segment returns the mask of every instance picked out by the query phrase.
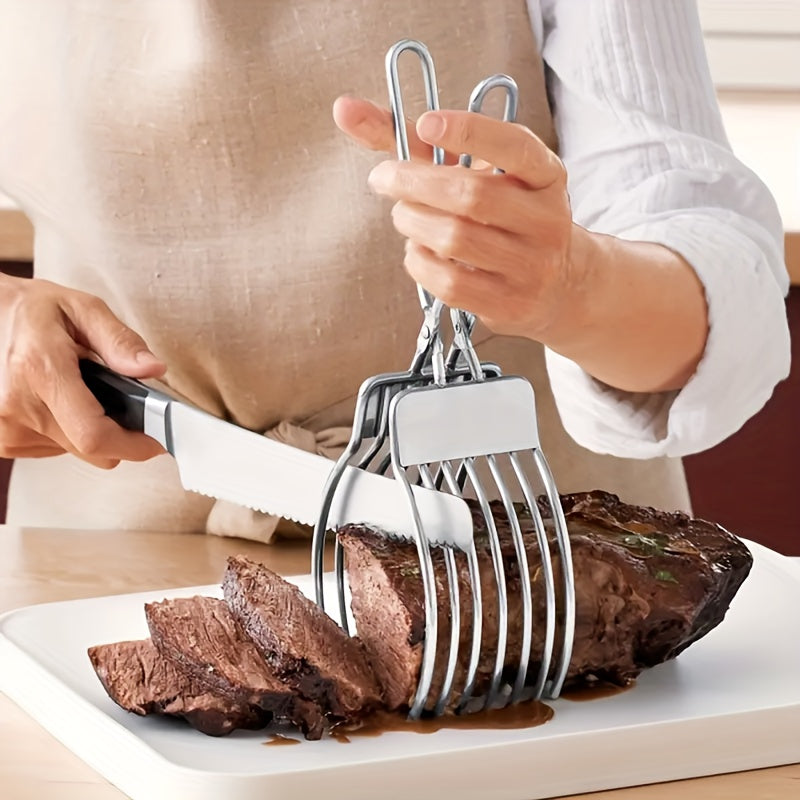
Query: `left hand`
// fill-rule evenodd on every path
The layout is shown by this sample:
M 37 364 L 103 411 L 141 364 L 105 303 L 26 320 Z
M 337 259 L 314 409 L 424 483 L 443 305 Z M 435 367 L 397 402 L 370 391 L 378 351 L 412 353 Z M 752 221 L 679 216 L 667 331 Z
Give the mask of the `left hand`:
M 408 239 L 404 264 L 411 277 L 450 306 L 472 311 L 495 333 L 530 337 L 544 341 L 566 322 L 562 310 L 575 311 L 575 303 L 564 302 L 578 294 L 583 277 L 573 261 L 573 240 L 583 230 L 573 224 L 566 184 L 566 170 L 556 155 L 526 127 L 463 111 L 441 111 L 422 114 L 416 125 L 416 135 L 409 136 L 413 162 L 384 161 L 373 169 L 368 179 L 372 189 L 397 201 L 392 212 L 395 228 Z M 394 141 L 390 114 L 364 101 L 341 97 L 333 111 L 338 126 L 352 137 L 372 149 L 393 149 Z M 437 144 L 449 154 L 447 166 L 430 164 L 430 148 Z M 480 168 L 465 169 L 454 164 L 458 153 L 469 152 Z M 491 167 L 499 167 L 505 174 L 494 174 Z

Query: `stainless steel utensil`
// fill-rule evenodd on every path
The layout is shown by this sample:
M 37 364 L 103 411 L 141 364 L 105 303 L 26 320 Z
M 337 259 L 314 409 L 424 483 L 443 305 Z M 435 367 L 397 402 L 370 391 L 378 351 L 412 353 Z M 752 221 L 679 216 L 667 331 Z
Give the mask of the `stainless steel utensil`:
M 575 600 L 571 557 L 565 522 L 554 480 L 540 445 L 533 388 L 523 377 L 502 377 L 497 366 L 480 364 L 470 339 L 475 317 L 459 309 L 450 309 L 455 338 L 448 359 L 444 358 L 440 327 L 443 304 L 421 286 L 417 287 L 424 318 L 409 372 L 375 376 L 365 381 L 359 394 L 351 441 L 331 476 L 314 540 L 312 563 L 318 602 L 324 604 L 322 581 L 322 555 L 327 524 L 325 505 L 334 502 L 340 475 L 349 465 L 391 473 L 405 492 L 410 512 L 410 532 L 417 547 L 425 598 L 425 635 L 419 685 L 408 716 L 415 718 L 430 706 L 438 637 L 438 603 L 431 544 L 441 545 L 437 532 L 427 529 L 413 493 L 418 484 L 460 497 L 468 493 L 478 502 L 487 530 L 498 599 L 498 636 L 492 682 L 481 704 L 486 707 L 519 701 L 525 694 L 558 696 L 569 664 L 574 630 Z M 471 703 L 481 651 L 483 603 L 479 573 L 479 554 L 472 536 L 465 539 L 458 537 L 442 548 L 451 621 L 449 651 L 442 688 L 433 700 L 433 712 L 441 714 L 450 702 L 460 643 L 460 602 L 455 553 L 465 553 L 470 579 L 472 630 L 469 661 L 464 688 L 458 693 L 458 709 L 464 711 Z M 504 695 L 508 614 L 505 573 L 495 516 L 489 499 L 498 494 L 511 530 L 523 597 L 523 640 L 512 690 Z M 522 496 L 533 519 L 541 559 L 546 605 L 544 644 L 535 681 L 528 679 L 533 620 L 532 600 L 527 557 L 514 496 Z M 397 72 L 397 57 L 408 49 L 421 59 L 429 109 L 438 109 L 438 93 L 433 62 L 425 45 L 406 39 L 388 50 L 386 64 L 399 158 L 409 158 L 404 112 Z M 515 118 L 517 87 L 508 76 L 493 76 L 477 86 L 470 100 L 470 110 L 478 111 L 488 91 L 499 86 L 507 91 L 505 119 Z M 552 509 L 555 546 L 559 557 L 561 592 L 557 593 L 551 548 L 529 475 L 537 475 Z M 347 627 L 343 556 L 337 546 L 335 564 L 341 622 Z M 487 469 L 492 486 L 487 493 L 481 473 Z M 514 492 L 510 489 L 502 469 L 514 476 Z M 434 163 L 443 163 L 443 152 L 434 148 Z M 462 156 L 461 164 L 469 167 L 469 156 Z
M 326 485 L 333 465 L 331 460 L 275 441 L 220 419 L 158 391 L 134 379 L 122 376 L 95 362 L 86 360 L 80 364 L 83 379 L 108 414 L 124 427 L 145 433 L 160 442 L 176 459 L 182 485 L 189 490 L 311 525 L 319 520 Z M 404 535 L 408 526 L 407 502 L 398 494 L 396 482 L 380 475 L 349 467 L 340 474 L 339 491 L 326 508 L 326 522 L 333 529 L 349 522 L 373 524 Z M 415 486 L 415 494 L 424 508 L 423 515 L 434 531 L 434 537 L 446 541 L 453 535 L 457 541 L 471 535 L 472 525 L 470 513 L 463 501 Z
M 336 500 L 343 474 L 351 467 L 385 474 L 392 464 L 388 450 L 388 412 L 391 399 L 404 388 L 428 385 L 437 376 L 447 372 L 451 380 L 468 379 L 471 374 L 468 367 L 458 363 L 462 352 L 456 338 L 445 360 L 440 332 L 440 325 L 443 303 L 417 284 L 417 290 L 423 313 L 423 321 L 417 337 L 415 353 L 406 372 L 380 374 L 366 379 L 359 390 L 350 440 L 330 475 L 324 494 L 322 512 L 315 528 L 312 546 L 312 572 L 314 576 L 317 602 L 324 608 L 323 558 L 327 530 L 331 530 L 330 510 Z M 410 156 L 398 70 L 398 57 L 406 50 L 416 53 L 421 59 L 428 111 L 438 109 L 438 92 L 433 61 L 425 45 L 413 40 L 402 40 L 389 50 L 386 57 L 386 70 L 399 160 L 409 160 Z M 341 624 L 348 630 L 342 547 L 336 539 L 334 553 L 334 568 L 337 578 L 337 595 Z M 476 318 L 467 315 L 459 321 L 462 327 L 471 331 Z M 444 152 L 439 148 L 433 148 L 433 161 L 437 164 L 444 164 Z M 499 369 L 495 365 L 483 364 L 486 374 L 499 375 Z M 440 535 L 433 535 L 432 541 L 444 543 Z M 476 101 L 478 111 L 485 92 Z

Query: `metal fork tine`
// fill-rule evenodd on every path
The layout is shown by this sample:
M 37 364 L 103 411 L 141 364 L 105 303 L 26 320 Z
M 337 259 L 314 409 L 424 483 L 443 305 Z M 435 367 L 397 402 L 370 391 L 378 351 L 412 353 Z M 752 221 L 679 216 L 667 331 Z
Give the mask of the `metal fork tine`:
M 345 450 L 335 464 L 327 481 L 319 517 L 313 533 L 311 550 L 312 572 L 314 578 L 316 602 L 324 611 L 325 607 L 325 597 L 323 577 L 324 565 L 324 554 L 327 531 L 327 523 L 336 489 L 346 468 L 361 445 L 362 440 L 359 434 L 360 427 L 354 419 L 353 434 Z M 338 588 L 339 574 L 343 575 L 343 569 L 338 566 L 342 559 L 337 540 L 337 547 L 334 554 Z M 349 633 L 349 626 L 346 616 L 342 616 L 339 621 L 345 631 Z M 340 600 L 339 604 L 340 610 L 342 605 Z
M 476 547 L 474 541 L 466 552 L 472 599 L 473 616 L 472 631 L 472 643 L 464 690 L 462 690 L 457 710 L 458 714 L 463 712 L 472 698 L 477 677 L 482 642 L 483 620 L 483 604 L 479 565 Z
M 460 641 L 460 592 L 458 584 L 457 569 L 454 550 L 448 547 L 442 548 L 445 564 L 451 613 L 450 646 L 445 674 L 440 694 L 434 709 L 435 715 L 441 715 L 446 708 L 452 689 L 453 680 L 457 664 Z
M 334 570 L 337 586 L 337 595 L 340 623 L 345 632 L 350 634 L 350 627 L 348 619 L 345 588 L 344 553 L 342 545 L 337 536 L 334 540 Z
M 426 536 L 405 467 L 399 464 L 399 460 L 393 459 L 395 470 L 395 476 L 405 489 L 411 511 L 417 550 L 423 583 L 425 616 L 425 631 L 420 676 L 416 693 L 409 712 L 409 718 L 418 719 L 425 707 L 433 678 L 438 637 L 438 613 L 435 577 L 430 546 Z
M 392 385 L 385 385 L 379 388 L 379 404 L 375 418 L 375 427 L 371 432 L 375 434 L 366 452 L 362 455 L 357 464 L 358 468 L 367 470 L 385 442 L 388 435 L 388 420 L 389 402 L 392 392 Z M 345 631 L 350 633 L 347 611 L 347 605 L 345 587 L 345 569 L 344 550 L 337 536 L 334 541 L 334 571 L 336 580 L 338 605 L 341 624 Z M 369 407 L 365 405 L 365 413 L 369 413 Z
M 508 628 L 508 601 L 504 567 L 498 532 L 488 499 L 476 470 L 473 457 L 464 459 L 464 465 L 484 517 L 486 524 L 495 578 L 498 591 L 498 628 L 496 658 L 492 679 L 485 703 L 485 708 L 490 708 L 496 703 L 499 693 L 505 660 Z
M 483 624 L 483 612 L 482 591 L 477 553 L 473 539 L 466 553 L 472 600 L 472 634 L 470 654 L 466 677 L 465 686 L 460 695 L 457 711 L 461 712 L 465 709 L 472 696 L 476 679 L 480 655 Z M 462 497 L 463 481 L 456 477 L 449 462 L 445 460 L 440 467 L 440 473 L 444 478 L 451 493 Z M 466 475 L 466 470 L 461 464 L 458 471 L 459 475 Z M 448 698 L 452 687 L 446 687 Z M 442 697 L 446 694 L 443 688 Z M 439 707 L 437 703 L 437 713 Z
M 434 713 L 438 715 L 443 713 L 448 701 L 451 690 L 457 662 L 460 643 L 460 593 L 457 575 L 457 568 L 454 551 L 450 548 L 442 548 L 444 559 L 448 588 L 448 593 L 451 612 L 450 621 L 450 646 L 444 678 L 440 694 L 435 706 Z M 430 470 L 427 465 L 419 467 L 423 485 L 429 488 L 434 488 L 434 483 Z
M 575 620 L 575 590 L 573 565 L 565 518 L 553 476 L 548 463 L 542 451 L 538 448 L 533 451 L 534 461 L 542 479 L 551 509 L 561 564 L 562 581 L 564 593 L 563 612 L 563 640 L 561 644 L 559 659 L 553 679 L 546 686 L 547 696 L 556 697 L 560 694 L 568 670 L 573 647 Z
M 520 587 L 523 607 L 522 626 L 523 636 L 520 651 L 520 659 L 516 677 L 509 702 L 513 703 L 519 700 L 525 686 L 530 658 L 533 618 L 532 596 L 528 560 L 519 519 L 516 512 L 511 494 L 500 472 L 495 455 L 488 455 L 487 460 L 491 474 L 498 489 L 510 524 L 520 577 Z
M 325 608 L 323 577 L 323 563 L 327 521 L 337 487 L 347 466 L 353 462 L 365 439 L 375 436 L 375 440 L 357 466 L 365 468 L 379 450 L 387 435 L 388 404 L 386 396 L 389 391 L 386 382 L 391 376 L 383 376 L 383 383 L 377 377 L 365 382 L 358 395 L 350 440 L 334 466 L 328 479 L 319 518 L 312 537 L 312 573 L 314 577 L 316 599 L 321 608 Z M 340 545 L 336 539 L 334 547 L 334 569 L 337 581 L 337 592 L 341 626 L 349 633 L 349 624 L 344 610 L 346 606 L 344 595 L 344 563 Z M 376 401 L 380 405 L 375 408 Z
M 517 453 L 509 453 L 510 461 L 523 495 L 526 504 L 531 512 L 542 564 L 546 604 L 545 610 L 546 618 L 539 674 L 533 686 L 534 695 L 538 698 L 543 694 L 546 680 L 549 674 L 555 638 L 556 616 L 556 603 L 555 584 L 550 549 L 544 525 L 533 490 Z

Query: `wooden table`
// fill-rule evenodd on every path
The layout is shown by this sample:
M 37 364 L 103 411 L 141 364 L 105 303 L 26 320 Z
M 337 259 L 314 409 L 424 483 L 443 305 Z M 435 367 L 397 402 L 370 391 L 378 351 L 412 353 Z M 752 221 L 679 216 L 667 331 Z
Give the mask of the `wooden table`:
M 226 555 L 241 553 L 260 560 L 281 574 L 308 573 L 308 545 L 299 542 L 267 546 L 235 539 L 151 532 L 119 532 L 22 529 L 0 526 L 0 612 L 30 604 L 182 586 L 205 585 L 219 580 Z M 0 796 L 8 800 L 116 800 L 125 796 L 80 760 L 4 696 L 0 694 Z M 800 796 L 800 764 L 792 766 L 585 795 L 584 800 L 671 800 L 679 795 L 684 800 L 794 800 Z

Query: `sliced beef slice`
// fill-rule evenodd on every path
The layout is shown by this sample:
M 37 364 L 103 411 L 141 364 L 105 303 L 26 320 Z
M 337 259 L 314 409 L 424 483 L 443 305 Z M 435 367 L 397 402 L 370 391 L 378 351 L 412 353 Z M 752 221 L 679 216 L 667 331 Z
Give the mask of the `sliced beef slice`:
M 319 704 L 331 716 L 338 719 L 352 719 L 360 717 L 382 704 L 380 690 L 362 644 L 358 639 L 349 636 L 338 624 L 297 588 L 267 568 L 243 557 L 229 558 L 223 582 L 224 597 L 233 614 L 277 675 L 302 696 Z
M 321 710 L 316 704 L 297 697 L 289 686 L 277 677 L 232 615 L 226 603 L 220 599 L 196 596 L 146 604 L 145 612 L 152 639 L 160 654 L 174 665 L 177 669 L 213 692 L 235 702 L 255 706 L 271 713 L 277 718 L 290 721 L 299 727 L 310 740 L 320 738 L 324 729 L 324 720 Z
M 671 659 L 718 624 L 753 563 L 749 552 L 739 540 L 719 526 L 680 514 L 627 505 L 609 493 L 597 491 L 561 497 L 570 536 L 575 575 L 576 601 L 575 642 L 568 672 L 568 686 L 598 678 L 623 685 L 635 678 L 643 668 Z M 388 538 L 362 527 L 355 526 L 339 531 L 346 552 L 353 610 L 359 633 L 378 676 L 389 708 L 407 706 L 416 691 L 424 636 L 423 590 L 415 546 Z M 475 693 L 487 690 L 495 659 L 497 631 L 497 596 L 483 517 L 478 509 L 473 508 L 484 604 L 482 652 Z M 506 517 L 500 504 L 493 506 L 500 534 L 507 580 L 510 622 L 505 662 L 510 671 L 518 664 L 522 637 L 520 578 Z M 541 563 L 530 512 L 520 514 L 528 556 L 534 608 L 533 639 L 528 677 L 535 677 L 540 664 L 545 608 Z M 466 559 L 457 557 L 461 615 L 461 643 L 454 687 L 463 686 L 469 654 L 472 614 Z M 449 640 L 450 612 L 441 553 L 435 553 L 440 632 L 432 699 L 441 685 Z M 552 523 L 548 505 L 540 503 L 547 525 Z
M 206 687 L 182 673 L 161 655 L 150 639 L 137 641 L 128 641 L 91 647 L 88 652 L 92 664 L 103 686 L 111 698 L 125 710 L 140 715 L 153 714 L 185 718 L 195 729 L 212 736 L 222 736 L 240 728 L 256 730 L 262 728 L 270 721 L 271 715 L 260 708 L 232 700 L 210 691 Z

